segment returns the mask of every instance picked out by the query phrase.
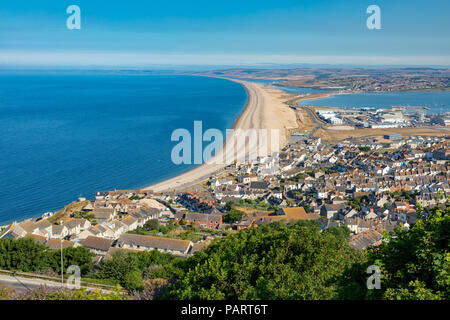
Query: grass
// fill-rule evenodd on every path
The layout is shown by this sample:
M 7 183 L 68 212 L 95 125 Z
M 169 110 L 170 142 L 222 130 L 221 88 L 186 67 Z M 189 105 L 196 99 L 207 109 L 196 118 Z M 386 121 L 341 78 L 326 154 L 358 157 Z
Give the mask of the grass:
M 242 204 L 243 203 L 239 203 L 233 206 L 233 208 L 244 212 L 248 214 L 248 213 L 252 213 L 257 211 L 262 212 L 260 211 L 268 212 L 272 212 L 278 210 L 278 208 L 274 207 L 273 207 L 270 205 L 269 204 L 262 206 L 258 204 L 252 204 L 248 203 Z
M 336 130 L 334 131 L 327 130 L 322 128 L 316 131 L 315 136 L 320 138 L 329 142 L 335 142 L 346 139 L 350 137 L 358 138 L 361 137 L 382 137 L 387 134 L 399 133 L 405 136 L 444 136 L 448 135 L 448 131 L 445 130 L 445 128 L 424 126 L 425 127 L 405 128 L 384 128 L 376 129 L 372 128 L 364 129 L 357 129 L 349 131 L 340 131 Z
M 81 211 L 81 209 L 89 203 L 89 200 L 88 200 L 80 202 L 76 201 L 71 203 L 55 213 L 54 215 L 49 218 L 48 217 L 48 222 L 52 223 L 56 223 L 57 222 L 61 219 L 67 216 L 71 216 L 69 215 L 74 212 Z
M 119 284 L 117 280 L 111 279 L 102 279 L 90 278 L 82 277 L 81 280 L 83 282 L 91 284 L 97 284 L 111 286 L 115 286 L 118 284 Z
M 232 207 L 238 210 L 242 211 L 247 214 L 251 214 L 251 213 L 264 211 L 265 212 L 272 212 L 271 210 L 267 211 L 268 210 L 260 210 L 256 208 L 250 207 L 242 206 L 238 205 L 240 206 L 234 206 Z

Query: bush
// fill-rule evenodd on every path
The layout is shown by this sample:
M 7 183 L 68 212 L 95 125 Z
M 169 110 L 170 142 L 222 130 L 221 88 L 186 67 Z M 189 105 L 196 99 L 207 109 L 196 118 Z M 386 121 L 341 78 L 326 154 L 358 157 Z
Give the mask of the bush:
M 125 287 L 125 277 L 127 273 L 131 271 L 138 270 L 138 263 L 136 257 L 133 256 L 124 251 L 117 251 L 112 254 L 111 258 L 104 260 L 98 265 L 97 265 L 92 274 L 92 278 L 107 279 L 113 279 L 119 282 L 123 286 Z
M 153 300 L 154 296 L 159 294 L 160 288 L 166 286 L 168 282 L 167 280 L 161 279 L 156 279 L 154 280 L 150 280 L 145 282 L 144 285 L 144 289 L 142 290 L 133 292 L 132 300 Z
M 39 288 L 27 290 L 26 292 L 16 292 L 13 290 L 0 288 L 0 300 L 123 300 L 128 298 L 127 296 L 121 293 L 119 288 L 110 293 L 102 293 L 98 290 L 93 290 L 79 289 L 73 290 L 66 288 L 47 287 L 43 286 Z
M 410 300 L 425 299 L 450 299 L 450 212 L 445 213 L 435 208 L 427 219 L 418 221 L 408 232 L 403 229 L 397 229 L 394 235 L 386 235 L 386 240 L 379 246 L 369 250 L 367 264 L 357 264 L 345 274 L 342 280 L 343 285 L 340 297 L 344 299 L 406 299 Z M 366 290 L 365 281 L 367 277 L 366 270 L 369 265 L 377 265 L 381 271 L 381 290 Z
M 123 285 L 126 289 L 131 290 L 140 290 L 144 289 L 144 285 L 141 272 L 138 270 L 133 270 L 125 274 L 123 281 Z
M 91 277 L 98 279 L 109 279 L 118 283 L 128 290 L 139 290 L 143 289 L 143 279 L 142 275 L 144 274 L 145 278 L 159 278 L 170 277 L 175 274 L 180 274 L 177 268 L 173 265 L 183 259 L 167 253 L 162 253 L 156 250 L 137 252 L 128 252 L 121 250 L 113 253 L 109 259 L 103 260 L 100 264 L 95 267 Z
M 61 266 L 60 258 L 61 250 L 51 250 L 31 238 L 23 238 L 15 239 L 9 238 L 7 239 L 0 239 L 0 269 L 15 270 L 26 272 L 35 272 L 45 270 L 52 270 L 60 274 Z M 88 248 L 81 247 L 68 247 L 63 249 L 64 271 L 71 265 L 77 265 L 80 267 L 82 274 L 86 274 L 92 267 L 92 259 L 93 255 Z
M 152 219 L 148 221 L 147 221 L 144 226 L 144 230 L 148 231 L 157 230 L 159 229 L 159 223 L 158 219 Z
M 226 213 L 223 217 L 223 221 L 227 223 L 233 223 L 237 221 L 240 221 L 245 214 L 244 212 L 236 209 L 232 209 L 230 212 Z
M 178 281 L 171 282 L 161 293 L 157 298 L 182 299 L 296 299 L 331 299 L 337 295 L 337 280 L 343 273 L 346 268 L 357 262 L 364 261 L 364 257 L 362 253 L 350 247 L 346 241 L 332 232 L 322 233 L 317 223 L 297 224 L 287 226 L 280 223 L 273 223 L 237 233 L 215 241 L 206 249 L 198 252 L 192 257 L 188 258 L 181 266 L 184 272 L 177 277 Z

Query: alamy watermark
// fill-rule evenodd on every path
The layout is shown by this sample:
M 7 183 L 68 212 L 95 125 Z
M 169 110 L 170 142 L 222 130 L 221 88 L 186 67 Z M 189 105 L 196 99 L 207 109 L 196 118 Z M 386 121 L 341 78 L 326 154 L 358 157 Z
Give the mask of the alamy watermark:
M 69 14 L 71 15 L 67 18 L 66 25 L 69 30 L 73 30 L 75 29 L 80 30 L 81 28 L 81 10 L 79 6 L 75 5 L 69 5 L 66 11 L 68 15 Z
M 367 8 L 366 13 L 368 14 L 372 14 L 367 18 L 366 25 L 369 30 L 373 30 L 377 29 L 377 30 L 381 29 L 381 10 L 379 6 L 375 5 L 371 5 Z
M 202 121 L 194 121 L 193 136 L 189 130 L 182 128 L 174 130 L 171 136 L 171 142 L 178 142 L 173 148 L 171 154 L 171 159 L 174 164 L 222 164 L 227 165 L 235 163 L 242 163 L 256 160 L 259 158 L 271 156 L 279 153 L 279 129 L 227 129 L 225 139 L 221 130 L 212 128 L 203 132 Z M 204 142 L 208 143 L 204 146 Z
M 377 289 L 381 289 L 381 271 L 378 265 L 371 265 L 366 269 L 367 274 L 370 274 L 366 282 L 367 288 L 370 290 Z
M 67 279 L 66 284 L 69 289 L 80 289 L 81 275 L 81 271 L 79 266 L 77 265 L 70 265 L 65 273 L 70 274 L 72 275 Z
M 381 8 L 377 5 L 371 5 L 366 8 L 366 13 L 371 15 L 366 19 L 366 25 L 369 30 L 377 30 L 381 29 Z M 69 30 L 81 30 L 81 8 L 77 5 L 71 5 L 67 7 L 66 13 L 70 15 L 67 19 L 66 25 Z

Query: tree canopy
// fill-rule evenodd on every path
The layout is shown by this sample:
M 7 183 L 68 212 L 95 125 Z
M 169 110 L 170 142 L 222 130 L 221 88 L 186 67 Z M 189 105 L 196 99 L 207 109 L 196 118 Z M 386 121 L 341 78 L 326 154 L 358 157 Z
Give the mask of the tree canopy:
M 418 220 L 408 231 L 401 228 L 397 229 L 395 233 L 386 237 L 386 240 L 380 246 L 369 249 L 367 253 L 368 261 L 363 264 L 355 264 L 341 280 L 342 284 L 341 298 L 346 299 L 431 299 L 450 299 L 450 255 L 449 251 L 450 223 L 450 212 L 445 213 L 435 207 L 428 218 Z M 377 290 L 368 290 L 365 285 L 366 272 L 368 265 L 378 265 L 381 271 L 381 288 Z
M 160 298 L 183 299 L 331 299 L 337 294 L 336 278 L 340 276 L 347 267 L 354 263 L 363 261 L 363 254 L 349 247 L 344 238 L 331 232 L 321 233 L 319 225 L 312 223 L 286 226 L 280 223 L 274 223 L 249 230 L 245 230 L 212 243 L 208 248 L 197 253 L 186 261 L 184 265 L 185 273 L 178 281 L 171 282 L 163 292 Z
M 7 239 L 0 239 L 0 269 L 16 270 L 26 272 L 32 272 L 41 271 L 49 268 L 56 272 L 60 273 L 61 263 L 60 258 L 61 250 L 50 250 L 44 245 L 37 242 L 31 238 L 23 238 L 15 239 L 9 238 Z M 80 267 L 82 274 L 87 273 L 92 267 L 92 259 L 93 255 L 90 250 L 84 247 L 68 247 L 63 249 L 64 271 L 71 265 L 77 265 Z
M 223 216 L 223 221 L 229 223 L 233 223 L 237 221 L 240 221 L 245 214 L 243 211 L 236 209 L 231 209 L 231 211 L 230 211 Z
M 278 222 L 227 235 L 225 238 L 214 240 L 211 245 L 188 258 L 182 258 L 154 250 L 147 252 L 128 252 L 120 250 L 96 266 L 92 265 L 92 252 L 82 247 L 63 249 L 65 269 L 72 264 L 79 265 L 83 275 L 98 279 L 110 279 L 133 291 L 143 289 L 153 279 L 169 279 L 143 296 L 161 299 L 409 299 L 450 299 L 450 210 L 435 208 L 425 214 L 407 230 L 401 227 L 390 234 L 385 234 L 381 245 L 359 252 L 348 245 L 349 229 L 342 226 L 329 228 L 322 231 L 318 221 L 301 221 L 287 226 Z M 47 267 L 60 272 L 59 250 L 51 250 L 30 238 L 0 239 L 0 268 L 30 272 L 35 272 Z M 381 289 L 367 289 L 368 267 L 376 265 L 380 271 Z
M 162 253 L 156 250 L 137 252 L 128 252 L 120 250 L 113 253 L 109 258 L 105 259 L 99 264 L 95 266 L 90 276 L 97 279 L 110 279 L 115 281 L 126 289 L 133 290 L 138 290 L 144 288 L 143 278 L 169 277 L 179 273 L 176 268 L 176 262 L 181 259 L 167 253 Z M 161 266 L 165 266 L 164 270 Z

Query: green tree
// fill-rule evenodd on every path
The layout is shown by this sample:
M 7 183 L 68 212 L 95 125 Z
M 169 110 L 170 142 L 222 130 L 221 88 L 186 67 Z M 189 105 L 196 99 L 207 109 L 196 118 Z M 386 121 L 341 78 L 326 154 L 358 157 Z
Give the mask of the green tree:
M 84 247 L 67 247 L 63 249 L 63 254 L 64 270 L 67 270 L 69 266 L 74 265 L 80 267 L 81 273 L 83 275 L 85 275 L 92 270 L 93 264 L 92 259 L 94 255 L 90 250 Z M 61 259 L 60 261 L 61 254 L 60 250 L 51 250 L 47 252 L 47 261 L 46 266 L 51 267 L 55 272 L 60 273 L 61 267 Z
M 170 232 L 170 230 L 167 226 L 161 225 L 159 228 L 159 232 L 162 232 L 160 233 L 166 234 Z
M 158 230 L 159 228 L 159 223 L 158 219 L 151 219 L 144 224 L 144 229 L 147 231 Z
M 380 246 L 370 249 L 368 253 L 368 261 L 364 264 L 354 265 L 342 279 L 341 298 L 346 299 L 350 298 L 359 299 L 450 299 L 450 255 L 449 251 L 450 223 L 450 212 L 444 213 L 435 207 L 428 218 L 419 220 L 408 231 L 398 228 L 393 235 L 388 235 L 386 240 Z M 368 265 L 378 265 L 381 271 L 381 290 L 369 290 L 365 287 L 366 269 Z
M 225 209 L 228 211 L 232 210 L 233 206 L 235 203 L 232 201 L 228 201 L 225 206 Z
M 186 299 L 329 299 L 334 297 L 337 291 L 336 280 L 348 266 L 355 262 L 362 261 L 363 255 L 350 247 L 347 242 L 331 233 L 321 233 L 317 223 L 311 223 L 306 225 L 298 224 L 287 226 L 280 223 L 273 223 L 230 235 L 225 238 L 213 242 L 208 248 L 197 253 L 182 264 L 185 271 L 182 277 L 168 285 L 159 298 Z
M 126 253 L 132 256 L 132 259 L 136 261 L 136 266 L 138 270 L 144 271 L 148 269 L 149 267 L 157 265 L 165 265 L 170 263 L 178 259 L 182 259 L 168 253 L 163 253 L 156 250 L 152 250 L 150 251 L 132 252 Z
M 138 270 L 135 269 L 125 274 L 123 281 L 123 285 L 126 289 L 131 290 L 142 290 L 144 287 L 144 285 L 142 277 L 142 273 Z
M 93 272 L 92 277 L 100 279 L 113 279 L 125 287 L 125 276 L 130 272 L 137 270 L 139 271 L 138 266 L 138 260 L 135 255 L 131 255 L 124 251 L 120 250 L 113 253 L 111 257 L 102 261 L 99 265 L 97 265 Z
M 304 173 L 301 173 L 297 174 L 294 178 L 294 180 L 298 181 L 299 180 L 304 180 L 306 178 L 306 174 Z
M 223 221 L 227 223 L 232 223 L 238 221 L 240 221 L 245 214 L 244 212 L 236 209 L 232 209 L 230 212 L 226 213 L 223 217 Z
M 423 210 L 423 209 L 422 205 L 418 202 L 416 204 L 416 213 L 418 217 L 421 217 Z
M 48 250 L 43 244 L 37 243 L 33 238 L 23 238 L 15 239 L 10 238 L 6 239 L 0 239 L 0 269 L 17 270 L 27 272 L 34 272 L 48 266 Z
M 330 233 L 344 241 L 351 235 L 351 233 L 350 229 L 346 226 L 342 225 L 344 226 L 341 226 L 331 227 L 325 230 L 324 229 L 324 233 Z
M 54 271 L 59 273 L 61 269 L 61 250 L 51 250 L 42 244 L 38 243 L 32 238 L 24 238 L 14 239 L 10 238 L 8 239 L 0 239 L 0 269 L 17 270 L 27 272 L 34 272 L 50 268 Z M 71 265 L 75 265 L 79 266 L 83 275 L 90 271 L 92 267 L 92 259 L 93 255 L 88 248 L 80 247 L 68 247 L 63 249 L 63 258 L 65 271 Z

